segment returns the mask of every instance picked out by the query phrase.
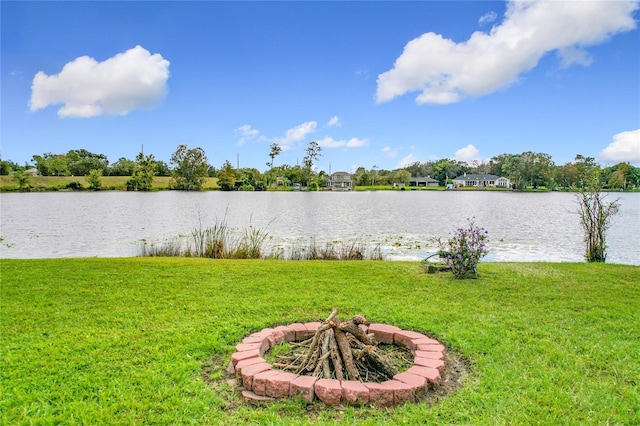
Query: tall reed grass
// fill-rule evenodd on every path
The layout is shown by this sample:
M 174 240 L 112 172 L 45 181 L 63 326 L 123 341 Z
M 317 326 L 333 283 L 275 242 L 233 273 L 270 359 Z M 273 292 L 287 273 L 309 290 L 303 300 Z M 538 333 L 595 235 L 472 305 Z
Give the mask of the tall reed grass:
M 150 243 L 143 241 L 140 250 L 140 256 L 191 257 L 218 259 L 271 259 L 294 260 L 384 260 L 380 245 L 370 248 L 360 240 L 327 242 L 323 244 L 318 243 L 315 238 L 311 238 L 305 243 L 295 243 L 286 247 L 269 245 L 270 236 L 266 228 L 250 225 L 246 228 L 239 230 L 230 227 L 224 219 L 209 227 L 200 226 L 192 231 L 189 237 L 176 238 L 157 243 Z

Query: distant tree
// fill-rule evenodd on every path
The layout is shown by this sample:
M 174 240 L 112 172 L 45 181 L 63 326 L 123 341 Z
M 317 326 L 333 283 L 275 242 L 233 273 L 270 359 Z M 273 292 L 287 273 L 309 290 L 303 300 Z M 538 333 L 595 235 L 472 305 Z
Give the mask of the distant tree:
M 422 176 L 422 163 L 418 161 L 413 163 L 412 163 L 405 167 L 404 166 L 404 170 L 408 171 L 412 177 L 417 177 Z
M 640 188 L 640 168 L 631 166 L 632 167 L 629 174 L 629 184 L 635 188 Z
M 408 184 L 411 177 L 411 173 L 409 171 L 402 169 L 395 171 L 392 178 L 393 183 L 404 185 Z
M 291 183 L 302 183 L 303 180 L 305 175 L 303 169 L 298 165 L 288 168 L 284 171 L 284 177 Z
M 32 161 L 35 165 L 38 172 L 41 176 L 66 176 L 70 175 L 66 155 L 62 154 L 45 153 L 41 156 L 37 155 L 32 156 Z
M 235 171 L 232 165 L 229 160 L 226 160 L 218 172 L 218 185 L 222 191 L 231 191 L 236 189 L 236 176 Z
M 268 168 L 269 166 L 269 171 L 268 175 L 270 180 L 266 183 L 269 185 L 271 184 L 273 178 L 272 177 L 275 157 L 279 155 L 281 153 L 282 149 L 276 142 L 272 143 L 270 147 L 271 149 L 269 155 L 271 161 L 267 163 Z
M 103 154 L 98 154 L 92 153 L 83 148 L 79 150 L 71 150 L 65 155 L 68 170 L 71 175 L 76 176 L 84 176 L 89 174 L 92 169 L 102 169 L 103 174 L 107 172 L 109 163 L 107 157 Z
M 608 167 L 602 170 L 602 177 L 601 181 L 607 183 L 607 186 L 613 189 L 619 189 L 626 190 L 628 186 L 632 186 L 631 182 L 633 167 L 628 163 L 622 162 L 610 167 Z
M 2 160 L 0 157 L 0 175 L 9 175 L 11 172 L 19 169 L 19 165 L 9 160 Z
M 503 171 L 516 189 L 523 190 L 526 184 L 526 177 L 524 160 L 521 154 L 517 154 L 515 155 L 509 155 L 504 161 L 502 168 Z
M 162 161 L 155 161 L 155 175 L 157 176 L 161 176 L 166 177 L 171 175 L 171 171 L 168 164 L 166 162 Z
M 207 162 L 207 158 L 203 149 L 199 147 L 190 149 L 182 143 L 172 155 L 170 161 L 174 166 L 172 173 L 171 185 L 173 189 L 188 190 L 202 190 L 205 180 L 208 175 L 208 170 L 209 166 Z
M 575 156 L 574 164 L 576 177 L 577 179 L 576 186 L 581 189 L 592 187 L 594 184 L 594 178 L 600 178 L 600 167 L 593 157 L 585 157 L 579 154 Z M 597 185 L 600 185 L 599 181 Z
M 94 169 L 89 171 L 89 174 L 85 176 L 89 184 L 89 188 L 93 190 L 98 190 L 102 189 L 102 182 L 103 170 L 101 169 Z
M 307 186 L 311 182 L 312 169 L 314 164 L 322 155 L 321 153 L 322 149 L 318 143 L 312 140 L 307 146 L 305 150 L 306 155 L 303 159 L 303 164 L 305 172 L 305 176 L 307 181 Z
M 271 159 L 270 163 L 268 163 L 269 168 L 272 169 L 274 165 L 274 161 L 275 157 L 279 155 L 283 149 L 275 142 L 271 144 L 269 156 Z
M 121 157 L 114 163 L 109 167 L 109 176 L 132 176 L 136 167 L 136 162 L 128 159 L 124 157 Z
M 13 178 L 17 183 L 20 191 L 22 191 L 26 190 L 30 188 L 30 181 L 31 175 L 24 170 L 25 169 L 20 169 L 15 171 L 14 171 L 12 176 Z
M 153 155 L 144 156 L 143 152 L 139 152 L 136 157 L 136 161 L 134 164 L 134 169 L 129 180 L 125 183 L 128 191 L 148 191 L 152 190 L 157 164 Z
M 577 170 L 574 163 L 571 162 L 555 168 L 555 181 L 559 187 L 566 188 L 577 187 L 578 181 Z
M 366 186 L 371 185 L 371 177 L 369 172 L 363 167 L 358 167 L 354 174 L 352 178 L 354 185 L 361 186 Z
M 553 185 L 553 174 L 555 165 L 552 160 L 550 155 L 545 153 L 537 153 L 529 151 L 521 154 L 522 178 L 523 183 L 527 184 L 533 188 L 544 186 L 550 189 Z

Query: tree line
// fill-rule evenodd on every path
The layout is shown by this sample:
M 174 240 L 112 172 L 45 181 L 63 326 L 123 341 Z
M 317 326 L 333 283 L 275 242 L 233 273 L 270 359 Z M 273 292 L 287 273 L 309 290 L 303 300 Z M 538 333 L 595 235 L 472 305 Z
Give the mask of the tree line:
M 31 164 L 20 165 L 0 159 L 0 175 L 20 174 L 29 169 L 35 169 L 40 176 L 86 176 L 94 189 L 99 189 L 100 176 L 131 176 L 127 183 L 127 190 L 150 190 L 155 176 L 171 176 L 171 188 L 186 190 L 201 190 L 207 177 L 218 178 L 218 186 L 223 190 L 265 190 L 272 185 L 288 186 L 296 182 L 313 190 L 325 186 L 329 176 L 327 172 L 314 167 L 323 151 L 316 141 L 307 144 L 302 165 L 274 164 L 282 149 L 276 142 L 271 145 L 265 172 L 254 168 L 234 168 L 231 162 L 227 159 L 218 170 L 209 163 L 204 149 L 179 145 L 171 157 L 169 165 L 141 152 L 133 160 L 122 157 L 112 164 L 104 154 L 96 154 L 83 149 L 69 151 L 61 154 L 47 153 L 32 156 Z M 447 158 L 424 162 L 416 162 L 404 167 L 392 170 L 382 169 L 374 165 L 370 168 L 358 167 L 352 175 L 352 181 L 355 186 L 386 186 L 395 184 L 406 185 L 412 177 L 431 177 L 444 186 L 456 177 L 465 174 L 489 174 L 506 177 L 510 180 L 514 190 L 587 188 L 594 173 L 598 176 L 599 186 L 606 189 L 631 190 L 640 188 L 640 169 L 624 162 L 611 166 L 603 167 L 592 157 L 576 155 L 574 161 L 561 165 L 556 165 L 549 154 L 528 151 L 518 154 L 501 154 L 485 162 L 472 164 Z

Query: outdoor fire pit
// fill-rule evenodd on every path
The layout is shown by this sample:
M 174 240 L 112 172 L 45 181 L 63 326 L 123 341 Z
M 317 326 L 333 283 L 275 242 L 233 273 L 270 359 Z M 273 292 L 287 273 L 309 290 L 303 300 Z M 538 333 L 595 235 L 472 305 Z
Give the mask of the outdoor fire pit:
M 231 358 L 237 384 L 245 398 L 256 400 L 268 400 L 284 398 L 297 398 L 310 403 L 317 399 L 329 405 L 345 404 L 352 405 L 371 404 L 381 406 L 391 406 L 418 400 L 431 388 L 439 384 L 445 367 L 445 348 L 440 342 L 420 333 L 403 329 L 390 325 L 373 323 L 367 325 L 363 315 L 357 315 L 347 322 L 336 319 L 337 309 L 324 322 L 294 323 L 289 325 L 263 329 L 244 338 Z M 387 358 L 384 351 L 378 348 L 383 345 L 395 345 L 410 352 L 414 362 L 404 371 L 398 371 Z M 268 351 L 284 341 L 300 349 L 298 355 L 288 357 L 286 362 L 267 362 L 264 357 Z

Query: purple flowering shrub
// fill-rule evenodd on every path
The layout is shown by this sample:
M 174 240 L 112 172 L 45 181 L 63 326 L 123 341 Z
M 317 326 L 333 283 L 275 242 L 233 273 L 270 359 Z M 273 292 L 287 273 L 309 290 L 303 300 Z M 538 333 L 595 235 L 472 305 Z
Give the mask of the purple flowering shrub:
M 464 278 L 470 275 L 477 276 L 477 265 L 481 258 L 485 256 L 488 252 L 487 245 L 488 241 L 488 232 L 485 228 L 479 227 L 470 218 L 467 228 L 458 228 L 455 232 L 452 237 L 448 239 L 448 249 L 443 248 L 439 253 L 440 257 L 444 259 L 456 278 Z

